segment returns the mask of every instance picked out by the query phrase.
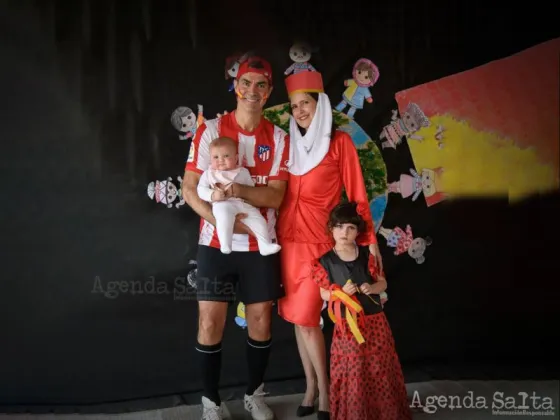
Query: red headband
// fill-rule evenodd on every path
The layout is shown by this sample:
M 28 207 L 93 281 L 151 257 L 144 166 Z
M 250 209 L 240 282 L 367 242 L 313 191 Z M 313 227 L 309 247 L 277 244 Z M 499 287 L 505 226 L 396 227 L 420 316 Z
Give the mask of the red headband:
M 307 92 L 324 93 L 324 89 L 323 84 L 321 73 L 314 71 L 304 71 L 299 73 L 291 75 L 285 79 L 285 82 L 288 93 L 289 96 L 295 93 L 302 92 Z
M 272 72 L 270 64 L 265 60 L 259 57 L 254 56 L 250 57 L 240 65 L 237 75 L 238 81 L 245 73 L 255 73 L 260 74 L 264 76 L 268 79 L 269 84 L 272 85 Z

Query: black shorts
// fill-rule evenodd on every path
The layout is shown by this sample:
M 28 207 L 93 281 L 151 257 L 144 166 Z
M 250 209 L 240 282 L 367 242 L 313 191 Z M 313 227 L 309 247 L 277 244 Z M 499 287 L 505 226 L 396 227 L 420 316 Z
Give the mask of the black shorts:
M 279 253 L 263 257 L 258 251 L 250 252 L 233 252 L 229 254 L 223 254 L 220 249 L 207 246 L 199 245 L 197 259 L 197 301 L 206 301 L 233 302 L 237 299 L 245 304 L 250 304 L 277 300 L 284 296 L 284 292 L 281 280 Z

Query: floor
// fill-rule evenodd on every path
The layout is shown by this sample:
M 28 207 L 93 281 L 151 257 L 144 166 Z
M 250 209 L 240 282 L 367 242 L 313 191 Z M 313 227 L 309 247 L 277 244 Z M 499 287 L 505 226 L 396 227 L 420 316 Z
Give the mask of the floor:
M 414 420 L 435 420 L 446 419 L 477 420 L 496 419 L 503 416 L 516 419 L 532 419 L 537 418 L 560 419 L 559 401 L 560 389 L 560 381 L 432 381 L 406 384 L 414 415 Z M 200 419 L 201 407 L 196 405 L 179 405 L 171 408 L 119 414 L 0 414 L 0 419 L 29 420 L 194 420 Z M 267 401 L 276 414 L 278 420 L 296 420 L 295 411 L 302 398 L 301 394 L 269 397 Z M 228 419 L 250 420 L 243 407 L 243 400 L 227 401 L 226 411 Z M 492 403 L 503 410 L 499 412 L 493 412 Z M 506 405 L 510 401 L 512 409 L 508 411 Z M 313 420 L 316 416 L 310 416 L 306 419 Z M 553 404 L 550 410 L 545 404 Z M 487 408 L 480 408 L 481 404 L 486 404 Z M 528 396 L 524 400 L 525 392 Z

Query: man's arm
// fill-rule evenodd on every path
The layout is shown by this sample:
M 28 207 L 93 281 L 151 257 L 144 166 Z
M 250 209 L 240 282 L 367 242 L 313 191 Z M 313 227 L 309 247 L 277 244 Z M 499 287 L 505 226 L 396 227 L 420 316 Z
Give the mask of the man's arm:
M 231 193 L 233 197 L 240 198 L 257 208 L 268 208 L 279 209 L 283 200 L 287 186 L 287 181 L 277 180 L 271 180 L 266 187 L 252 187 L 236 183 L 232 184 Z
M 212 208 L 210 203 L 206 202 L 199 197 L 197 190 L 198 185 L 201 175 L 192 171 L 186 170 L 184 176 L 182 186 L 182 195 L 185 201 L 199 216 L 215 226 L 216 222 L 212 212 Z

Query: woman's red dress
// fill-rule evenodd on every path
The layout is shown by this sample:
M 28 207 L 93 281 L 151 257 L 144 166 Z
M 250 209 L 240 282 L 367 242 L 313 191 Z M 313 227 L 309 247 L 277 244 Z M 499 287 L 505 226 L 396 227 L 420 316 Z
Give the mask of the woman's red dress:
M 277 223 L 277 236 L 282 249 L 280 253 L 282 276 L 286 296 L 278 301 L 279 315 L 287 321 L 300 326 L 316 327 L 320 325 L 320 316 L 323 303 L 319 289 L 312 279 L 312 263 L 330 249 L 333 245 L 332 238 L 327 228 L 330 213 L 341 200 L 343 187 L 349 200 L 358 203 L 358 211 L 366 223 L 367 229 L 358 239 L 358 245 L 369 245 L 377 242 L 373 223 L 361 168 L 356 148 L 350 136 L 345 132 L 337 131 L 331 142 L 329 151 L 319 165 L 304 175 L 298 176 L 290 174 L 286 195 L 281 206 Z

